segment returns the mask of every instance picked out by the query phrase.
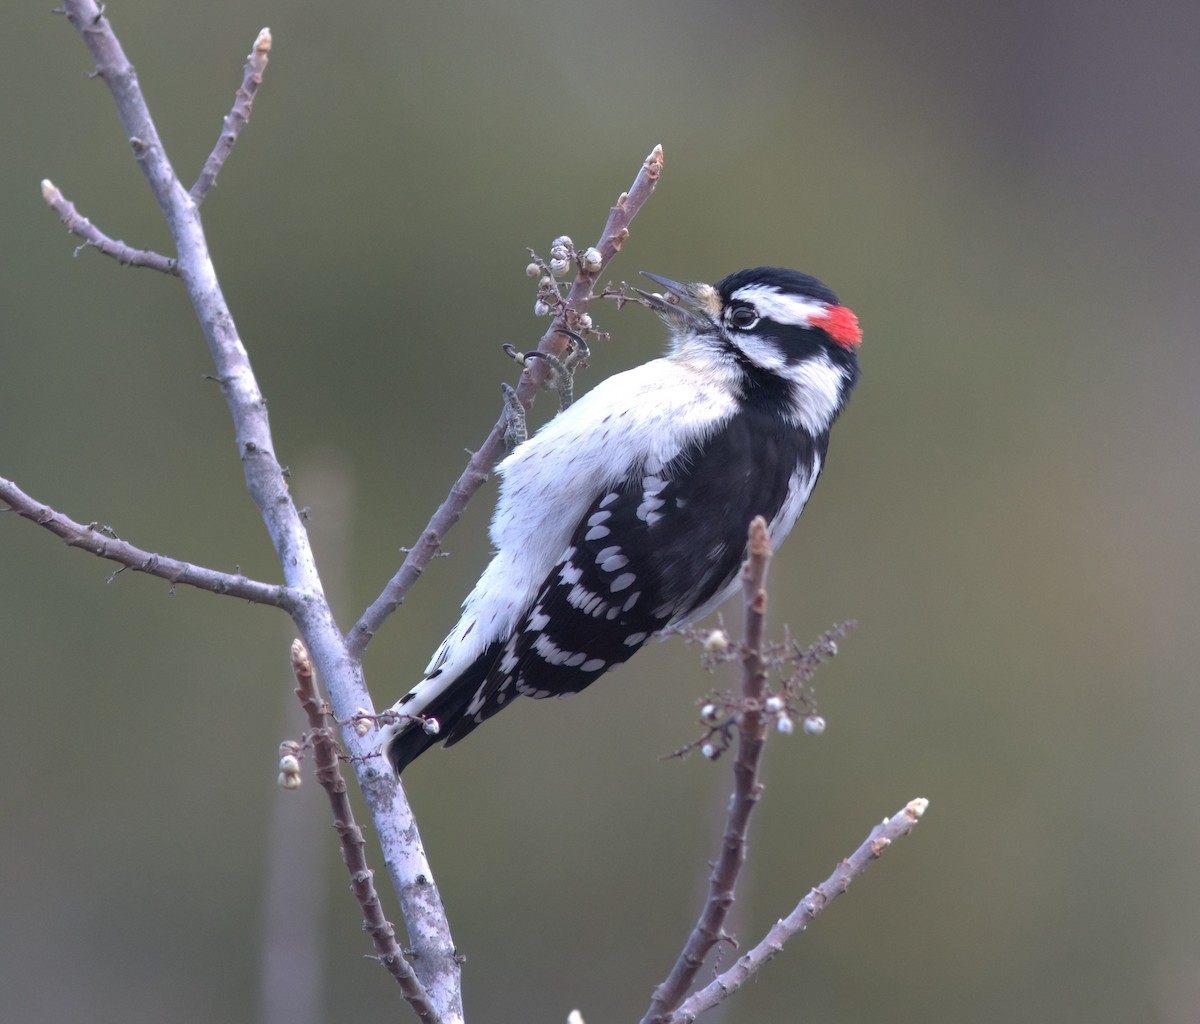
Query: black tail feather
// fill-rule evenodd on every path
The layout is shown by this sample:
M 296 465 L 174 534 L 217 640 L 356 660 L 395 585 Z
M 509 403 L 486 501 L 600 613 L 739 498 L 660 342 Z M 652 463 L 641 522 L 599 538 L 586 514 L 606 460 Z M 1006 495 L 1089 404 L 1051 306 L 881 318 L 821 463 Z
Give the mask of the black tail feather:
M 468 707 L 491 670 L 503 648 L 503 644 L 498 642 L 491 645 L 440 694 L 427 704 L 420 712 L 421 719 L 437 721 L 438 732 L 430 735 L 419 721 L 414 721 L 391 739 L 387 746 L 387 756 L 398 775 L 416 758 L 431 747 L 444 740 L 448 748 L 472 731 L 479 723 L 466 714 Z

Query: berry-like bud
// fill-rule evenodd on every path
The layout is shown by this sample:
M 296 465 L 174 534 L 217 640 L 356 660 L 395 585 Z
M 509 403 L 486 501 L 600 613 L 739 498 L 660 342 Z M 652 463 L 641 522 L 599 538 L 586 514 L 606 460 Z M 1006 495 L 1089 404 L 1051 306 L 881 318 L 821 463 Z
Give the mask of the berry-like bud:
M 593 325 L 593 321 L 591 315 L 585 313 L 580 316 L 579 321 L 580 327 L 584 330 L 590 329 Z
M 786 701 L 780 696 L 774 693 L 765 700 L 764 707 L 766 712 L 772 714 L 778 714 L 784 711 L 786 707 Z
M 427 718 L 423 720 L 423 730 L 428 735 L 435 736 L 439 734 L 441 729 L 440 724 L 436 718 Z
M 556 276 L 561 276 L 569 269 L 569 259 L 562 257 L 551 258 L 548 265 L 552 275 Z
M 281 759 L 286 756 L 295 754 L 301 749 L 301 745 L 297 742 L 293 740 L 285 740 L 280 743 L 279 748 L 279 755 Z
M 550 313 L 550 307 L 543 301 L 540 300 L 535 303 L 534 310 L 534 315 L 540 317 L 548 316 Z
M 700 715 L 703 722 L 710 725 L 715 724 L 720 720 L 720 713 L 718 707 L 712 703 L 705 703 L 700 710 Z
M 359 717 L 355 718 L 353 726 L 355 734 L 361 737 L 368 735 L 373 729 L 374 723 L 371 718 L 364 715 Z
M 552 249 L 561 249 L 568 253 L 574 248 L 572 239 L 569 236 L 563 235 L 554 239 L 551 244 Z
M 780 712 L 776 718 L 776 730 L 782 734 L 789 735 L 794 731 L 794 723 L 791 717 L 785 712 Z
M 710 743 L 704 743 L 700 749 L 701 753 L 706 759 L 715 760 L 719 753 L 716 747 Z
M 282 753 L 279 763 L 279 772 L 277 779 L 279 787 L 287 789 L 297 789 L 301 784 L 300 763 L 297 757 L 292 753 Z M 281 748 L 287 745 L 282 743 Z
M 723 629 L 717 628 L 710 631 L 704 639 L 703 644 L 705 651 L 714 654 L 720 654 L 725 652 L 729 646 L 729 638 L 727 633 Z
M 601 254 L 595 247 L 588 247 L 579 256 L 580 265 L 585 270 L 591 272 L 598 271 L 601 267 L 603 262 Z
M 541 274 L 541 267 L 536 263 L 529 263 L 526 268 L 525 271 L 528 277 L 535 278 Z
M 804 730 L 808 735 L 822 735 L 826 728 L 826 721 L 821 715 L 809 715 L 804 720 Z

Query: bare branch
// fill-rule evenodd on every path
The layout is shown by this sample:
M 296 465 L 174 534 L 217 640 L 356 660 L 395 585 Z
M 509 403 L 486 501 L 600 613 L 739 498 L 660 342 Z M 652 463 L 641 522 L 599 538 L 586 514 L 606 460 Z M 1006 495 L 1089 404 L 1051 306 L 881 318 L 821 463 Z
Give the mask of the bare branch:
M 261 83 L 268 63 L 272 40 L 269 28 L 264 27 L 259 33 L 247 58 L 242 85 L 238 90 L 230 113 L 225 117 L 223 130 L 212 152 L 207 159 L 197 180 L 189 191 L 196 205 L 202 203 L 209 190 L 213 186 L 222 167 L 232 150 L 241 132 L 249 121 L 256 92 Z
M 475 452 L 396 573 L 376 600 L 370 605 L 347 635 L 347 646 L 352 656 L 360 656 L 381 624 L 403 601 L 407 593 L 439 550 L 444 537 L 459 519 L 471 499 L 485 481 L 503 449 L 505 418 L 502 414 L 481 447 Z M 562 310 L 555 318 L 539 344 L 538 351 L 560 355 L 569 338 L 562 329 L 576 330 L 568 319 L 577 318 L 584 310 L 597 280 L 629 235 L 629 225 L 654 190 L 663 168 L 663 148 L 656 145 L 644 162 L 628 192 L 622 194 L 612 208 L 596 247 L 602 260 L 591 270 L 580 269 Z M 549 371 L 543 360 L 532 360 L 522 375 L 516 396 L 528 408 Z
M 228 574 L 146 551 L 124 541 L 95 524 L 83 525 L 32 498 L 11 481 L 0 477 L 0 499 L 21 516 L 49 530 L 68 544 L 115 562 L 128 569 L 165 579 L 173 585 L 183 584 L 219 594 L 225 594 L 256 603 L 273 606 L 292 612 L 301 601 L 301 596 L 289 587 L 258 582 L 239 574 Z
M 690 1024 L 702 1013 L 714 1007 L 739 989 L 782 949 L 786 942 L 806 929 L 807 925 L 889 848 L 892 842 L 910 832 L 928 807 L 928 799 L 916 798 L 908 803 L 903 809 L 877 826 L 853 854 L 841 862 L 830 876 L 807 895 L 786 918 L 777 921 L 759 944 L 738 958 L 735 964 L 685 1001 L 664 1019 L 664 1024 Z
M 656 989 L 642 1024 L 661 1024 L 683 999 L 712 948 L 726 936 L 723 926 L 733 905 L 736 883 L 745 859 L 749 818 L 762 793 L 758 772 L 768 731 L 761 704 L 766 676 L 762 653 L 767 603 L 766 576 L 772 551 L 766 520 L 759 515 L 750 523 L 747 559 L 742 568 L 743 597 L 745 602 L 745 633 L 742 648 L 742 686 L 743 708 L 738 722 L 739 746 L 734 768 L 734 790 L 730 800 L 720 852 L 711 869 L 707 897 L 700 916 L 670 974 Z
M 209 346 L 215 366 L 215 374 L 233 419 L 237 446 L 248 489 L 259 510 L 277 554 L 288 586 L 306 596 L 305 605 L 294 610 L 293 615 L 326 679 L 339 717 L 346 717 L 366 700 L 365 691 L 344 695 L 332 662 L 344 659 L 344 651 L 326 602 L 307 534 L 274 451 L 267 409 L 215 272 L 195 203 L 178 180 L 163 148 L 133 68 L 102 11 L 93 0 L 66 0 L 65 11 L 95 59 L 97 73 L 110 89 L 136 159 L 164 215 L 178 252 L 178 269 Z
M 292 611 L 292 618 L 325 682 L 337 719 L 350 721 L 360 708 L 372 710 L 359 659 L 349 654 L 325 594 L 306 531 L 277 459 L 266 405 L 215 272 L 195 201 L 178 179 L 163 148 L 134 71 L 101 8 L 92 0 L 64 0 L 65 13 L 93 55 L 97 73 L 109 88 L 135 158 L 162 211 L 178 252 L 178 269 L 207 342 L 230 414 L 248 491 L 259 510 L 291 591 L 304 597 Z M 382 843 L 391 878 L 401 892 L 408 883 L 403 871 L 418 870 L 423 879 L 432 879 L 403 791 L 390 771 L 369 755 L 369 746 L 348 729 L 343 732 L 347 747 L 356 754 L 355 770 Z M 461 1019 L 461 987 L 448 924 L 437 900 L 409 901 L 404 909 L 441 917 L 437 920 L 407 921 L 416 947 L 417 971 L 444 1020 Z M 408 824 L 403 834 L 390 829 L 391 816 L 402 811 Z
M 397 981 L 405 998 L 421 1020 L 429 1024 L 440 1024 L 441 1019 L 432 1005 L 426 992 L 396 941 L 394 927 L 385 917 L 373 880 L 374 873 L 366 862 L 364 837 L 355 819 L 339 764 L 336 743 L 326 727 L 326 707 L 317 695 L 312 662 L 302 641 L 296 639 L 291 646 L 291 663 L 297 682 L 296 693 L 308 719 L 318 782 L 327 792 L 334 819 L 334 827 L 341 843 L 343 859 L 351 880 L 350 887 L 363 913 L 363 928 L 371 936 L 379 961 Z
M 430 868 L 413 813 L 401 787 L 389 769 L 380 777 L 383 793 L 370 795 L 374 805 L 383 809 L 372 817 L 390 879 L 399 899 L 417 974 L 436 1001 L 444 1021 L 448 1024 L 462 1021 L 461 982 L 462 958 L 455 947 L 439 890 Z
M 65 198 L 59 189 L 48 179 L 44 179 L 41 184 L 42 195 L 47 204 L 55 211 L 71 233 L 83 239 L 85 243 L 76 249 L 76 256 L 82 248 L 91 247 L 117 260 L 121 265 L 150 268 L 174 276 L 180 274 L 175 260 L 152 251 L 134 249 L 122 241 L 112 239 L 95 227 L 89 219 L 78 212 L 74 204 Z

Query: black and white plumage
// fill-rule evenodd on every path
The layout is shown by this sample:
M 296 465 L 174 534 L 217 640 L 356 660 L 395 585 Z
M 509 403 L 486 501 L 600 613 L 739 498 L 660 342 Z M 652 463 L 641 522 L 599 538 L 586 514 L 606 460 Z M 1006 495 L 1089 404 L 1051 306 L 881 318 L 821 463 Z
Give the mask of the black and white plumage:
M 861 337 L 856 318 L 821 281 L 795 271 L 766 267 L 740 271 L 715 284 L 684 285 L 648 274 L 667 295 L 644 295 L 672 330 L 669 354 L 601 382 L 500 462 L 501 488 L 491 530 L 495 555 L 464 604 L 462 618 L 434 655 L 425 678 L 391 709 L 406 717 L 383 729 L 382 745 L 397 773 L 435 742 L 455 743 L 520 695 L 537 698 L 575 693 L 630 657 L 652 637 L 701 619 L 736 590 L 749 522 L 759 513 L 767 519 L 773 543 L 778 546 L 798 518 L 824 465 L 830 428 L 858 379 L 857 350 Z

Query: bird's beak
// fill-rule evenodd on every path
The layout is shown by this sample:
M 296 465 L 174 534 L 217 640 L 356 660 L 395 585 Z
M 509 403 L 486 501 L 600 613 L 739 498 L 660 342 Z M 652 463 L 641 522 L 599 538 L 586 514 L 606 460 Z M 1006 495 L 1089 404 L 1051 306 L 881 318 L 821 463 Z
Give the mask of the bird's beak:
M 705 283 L 683 284 L 643 270 L 643 275 L 664 289 L 664 294 L 647 292 L 640 289 L 634 289 L 660 317 L 671 327 L 696 329 L 711 327 L 712 318 L 719 305 L 719 298 L 713 286 Z

